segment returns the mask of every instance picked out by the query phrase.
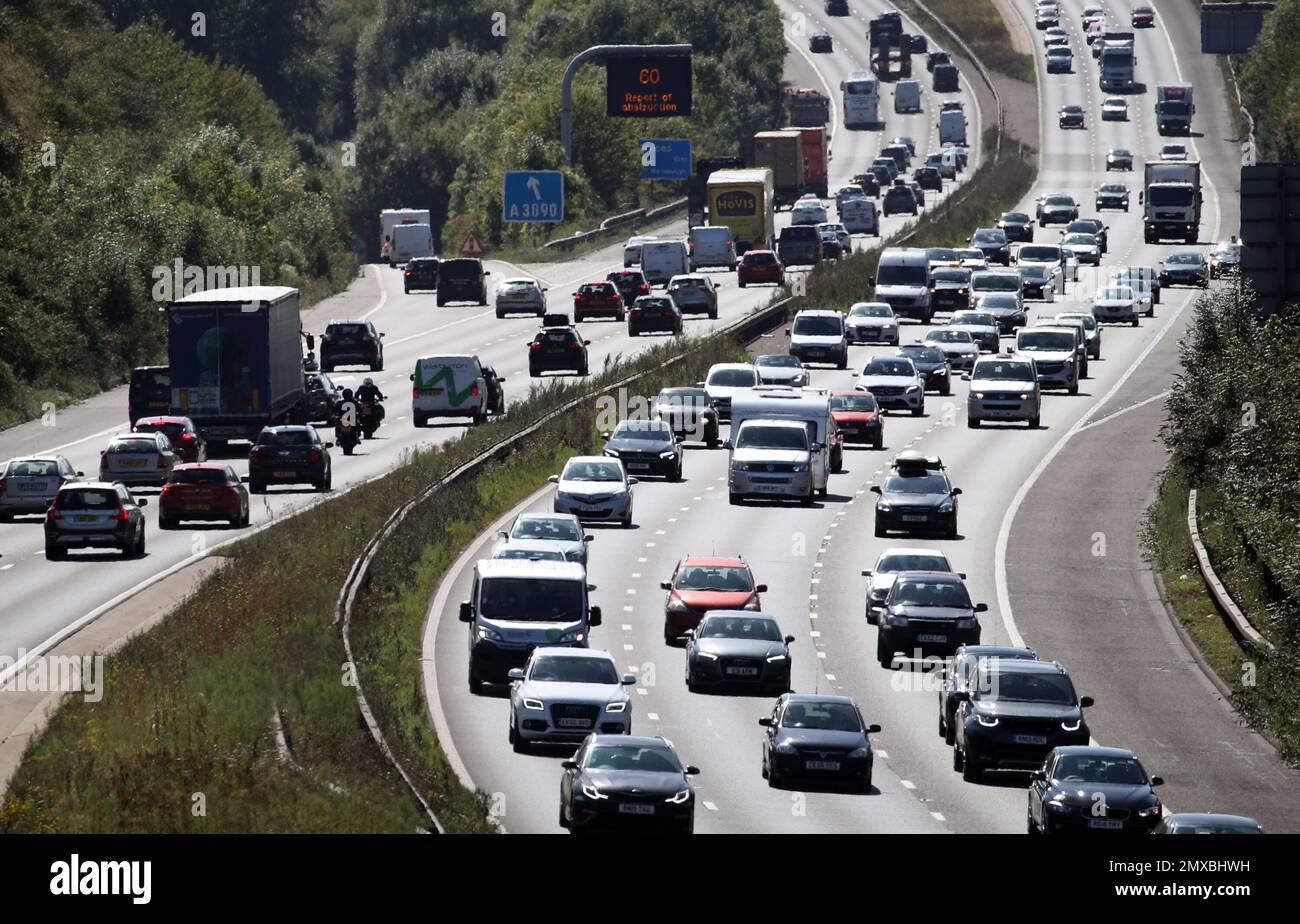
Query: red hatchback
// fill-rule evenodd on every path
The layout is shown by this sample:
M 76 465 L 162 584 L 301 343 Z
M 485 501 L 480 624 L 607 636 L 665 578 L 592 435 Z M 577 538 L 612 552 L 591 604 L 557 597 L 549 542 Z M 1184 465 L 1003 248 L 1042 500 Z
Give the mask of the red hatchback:
M 168 437 L 173 450 L 182 462 L 190 463 L 207 461 L 207 449 L 206 442 L 196 429 L 190 418 L 182 416 L 150 416 L 137 419 L 132 432 L 146 433 L 153 432 L 162 432 Z
M 738 266 L 738 283 L 740 287 L 756 283 L 773 283 L 779 286 L 784 284 L 784 270 L 776 254 L 770 250 L 749 250 L 742 257 Z
M 697 628 L 703 615 L 710 610 L 761 610 L 760 595 L 768 590 L 765 584 L 755 584 L 751 570 L 743 558 L 708 557 L 686 557 L 679 562 L 671 579 L 661 582 L 661 587 L 666 590 L 664 635 L 666 644 L 678 644 L 687 630 Z
M 176 465 L 162 490 L 159 501 L 159 527 L 163 529 L 176 528 L 181 520 L 223 520 L 236 527 L 249 525 L 249 493 L 230 464 L 202 462 Z
M 883 416 L 874 396 L 867 391 L 842 391 L 831 393 L 831 409 L 842 443 L 859 442 L 870 443 L 873 449 L 881 449 L 883 444 Z
M 578 323 L 594 315 L 611 317 L 620 322 L 625 320 L 625 304 L 614 282 L 601 281 L 582 285 L 574 295 L 574 322 Z

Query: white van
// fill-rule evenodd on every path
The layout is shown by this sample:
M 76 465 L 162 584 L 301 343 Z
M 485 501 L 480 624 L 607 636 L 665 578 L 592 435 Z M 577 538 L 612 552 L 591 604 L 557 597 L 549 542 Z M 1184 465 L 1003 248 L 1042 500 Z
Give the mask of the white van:
M 894 94 L 894 108 L 896 113 L 919 113 L 921 109 L 921 86 L 918 80 L 903 80 L 896 83 Z
M 930 291 L 929 261 L 927 250 L 918 248 L 887 248 L 881 255 L 878 261 L 875 285 L 874 300 L 889 304 L 897 316 L 914 318 L 925 324 L 930 323 L 933 313 Z
M 688 240 L 690 271 L 695 272 L 703 267 L 724 267 L 729 271 L 735 271 L 737 263 L 736 249 L 730 227 L 725 226 L 698 226 L 690 228 Z
M 411 258 L 437 256 L 429 223 L 397 224 L 392 231 L 392 245 L 390 253 L 390 261 L 391 265 L 406 264 Z
M 624 248 L 624 268 L 629 268 L 640 264 L 642 257 L 642 244 L 658 239 L 653 235 L 637 235 L 628 239 Z
M 523 667 L 534 648 L 551 646 L 586 648 L 590 629 L 602 623 L 601 608 L 589 604 L 589 591 L 596 589 L 587 583 L 586 569 L 581 563 L 543 560 L 493 559 L 476 562 L 470 596 L 459 605 L 459 620 L 468 624 L 468 676 L 471 692 L 477 694 L 483 682 L 506 684 L 510 670 Z
M 788 494 L 801 497 L 827 493 L 829 473 L 839 465 L 839 435 L 831 409 L 830 392 L 825 389 L 770 385 L 736 390 L 732 398 L 729 442 L 732 492 L 742 497 L 751 494 Z M 738 440 L 747 422 L 753 420 L 793 422 L 802 425 L 806 432 L 806 444 L 799 459 L 780 457 L 781 452 L 793 451 L 762 445 L 754 434 L 750 440 Z M 775 467 L 773 474 L 784 476 L 768 479 L 765 467 L 770 461 Z M 774 434 L 792 444 L 788 434 Z M 753 469 L 752 464 L 762 462 L 765 469 Z M 782 460 L 793 466 L 787 472 Z M 796 477 L 807 472 L 809 479 Z M 762 485 L 776 486 L 770 490 Z M 801 473 L 799 465 L 806 466 Z
M 392 233 L 394 228 L 399 225 L 420 223 L 431 225 L 430 211 L 426 209 L 399 208 L 382 210 L 380 215 L 381 223 L 381 262 L 391 265 Z
M 941 112 L 938 125 L 939 133 L 939 141 L 941 145 L 955 144 L 966 146 L 967 121 L 964 112 L 955 110 Z
M 424 427 L 431 417 L 470 417 L 474 424 L 482 423 L 488 415 L 488 390 L 482 367 L 477 356 L 468 354 L 426 357 L 418 359 L 410 378 L 413 384 L 412 399 L 413 420 L 416 427 Z
M 673 276 L 687 274 L 689 270 L 689 261 L 686 243 L 680 239 L 669 241 L 654 241 L 643 244 L 641 250 L 641 269 L 649 285 L 666 285 Z
M 840 221 L 851 234 L 867 234 L 875 236 L 880 236 L 879 217 L 875 202 L 868 198 L 863 197 L 847 199 L 839 209 L 839 215 Z

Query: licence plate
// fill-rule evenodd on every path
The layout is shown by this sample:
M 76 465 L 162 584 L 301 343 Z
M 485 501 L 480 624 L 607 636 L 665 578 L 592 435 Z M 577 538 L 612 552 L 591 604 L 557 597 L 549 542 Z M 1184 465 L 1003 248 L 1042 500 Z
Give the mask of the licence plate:
M 1047 745 L 1047 740 L 1046 736 L 1030 735 L 1014 735 L 1014 743 L 1030 745 Z
M 274 477 L 283 478 L 294 477 L 296 473 L 293 471 L 284 470 L 286 471 L 276 471 L 273 473 Z
M 927 517 L 923 515 L 903 515 L 901 519 L 906 522 L 922 522 L 926 521 Z
M 145 464 L 146 460 L 142 459 L 117 459 L 117 465 L 124 468 L 142 468 Z
M 603 508 L 595 507 L 580 507 L 580 512 L 588 514 L 600 514 L 605 512 Z
M 98 521 L 98 517 L 81 515 L 74 517 L 75 521 L 81 523 L 93 523 Z
M 624 803 L 619 805 L 619 813 L 642 815 L 653 815 L 656 807 L 652 804 L 632 803 Z
M 561 717 L 558 722 L 558 726 L 566 728 L 587 728 L 591 726 L 591 721 L 587 719 L 579 717 Z
M 649 463 L 628 463 L 626 467 L 630 470 L 640 471 L 649 469 L 650 467 Z
M 190 503 L 186 505 L 186 510 L 201 510 L 206 511 L 211 509 L 211 505 L 208 503 Z
M 21 492 L 32 493 L 40 492 L 44 486 L 38 483 L 19 484 Z
M 804 762 L 806 769 L 811 770 L 836 771 L 840 770 L 840 762 L 836 761 L 817 761 L 812 760 Z
M 918 642 L 945 643 L 949 640 L 946 635 L 928 634 L 919 634 L 917 637 Z
M 778 485 L 766 485 L 760 484 L 758 485 L 753 485 L 752 489 L 758 492 L 775 493 L 782 491 L 782 486 Z
M 421 389 L 421 395 L 442 395 L 444 390 L 442 387 L 434 387 L 430 388 Z
M 739 676 L 756 676 L 758 673 L 758 668 L 754 667 L 729 667 L 725 670 L 728 675 Z
M 1112 819 L 1106 819 L 1092 818 L 1088 820 L 1088 827 L 1098 829 L 1119 830 L 1123 828 L 1123 821 Z

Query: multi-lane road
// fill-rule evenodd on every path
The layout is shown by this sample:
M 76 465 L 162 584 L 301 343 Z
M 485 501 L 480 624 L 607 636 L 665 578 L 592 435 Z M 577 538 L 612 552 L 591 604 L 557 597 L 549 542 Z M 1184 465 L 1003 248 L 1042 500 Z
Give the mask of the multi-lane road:
M 1067 666 L 1080 693 L 1096 697 L 1088 718 L 1096 741 L 1134 748 L 1167 783 L 1161 795 L 1174 810 L 1237 812 L 1258 817 L 1271 830 L 1300 830 L 1296 780 L 1259 739 L 1237 726 L 1151 600 L 1140 613 L 1130 603 L 1140 567 L 1132 525 L 1151 490 L 1150 449 L 1126 454 L 1135 432 L 1124 424 L 1145 412 L 1144 445 L 1156 439 L 1151 418 L 1176 364 L 1176 345 L 1199 290 L 1172 289 L 1140 327 L 1106 329 L 1103 350 L 1078 395 L 1048 394 L 1039 429 L 964 426 L 964 385 L 949 399 L 931 399 L 925 417 L 890 416 L 883 451 L 854 449 L 825 499 L 809 508 L 728 505 L 725 450 L 687 450 L 684 482 L 638 485 L 636 529 L 596 529 L 588 571 L 606 618 L 590 639 L 640 677 L 633 700 L 635 732 L 668 736 L 685 762 L 698 765 L 696 825 L 701 832 L 1021 832 L 1025 826 L 1025 776 L 997 773 L 974 785 L 952 770 L 951 751 L 936 734 L 935 674 L 881 669 L 874 660 L 876 630 L 863 619 L 864 580 L 858 575 L 887 545 L 934 545 L 966 574 L 973 599 L 991 605 L 982 620 L 984 643 L 1030 645 Z M 792 688 L 853 695 L 869 723 L 880 723 L 872 792 L 771 789 L 760 773 L 761 717 L 771 708 L 769 698 L 688 693 L 683 680 L 685 653 L 663 644 L 663 580 L 687 554 L 743 555 L 768 590 L 762 605 L 794 637 Z M 1125 180 L 1133 190 L 1133 211 L 1106 214 L 1111 244 L 1104 264 L 1157 265 L 1170 247 L 1143 244 L 1136 192 L 1141 174 L 1106 173 L 1106 149 L 1120 146 L 1152 159 L 1163 141 L 1154 129 L 1152 93 L 1131 96 L 1128 122 L 1101 122 L 1097 69 L 1079 28 L 1083 2 L 1061 3 L 1077 65 L 1071 75 L 1046 75 L 1031 0 L 1017 0 L 1037 48 L 1042 146 L 1037 184 L 1020 207 L 1033 214 L 1035 195 L 1060 191 L 1073 195 L 1087 216 L 1099 181 Z M 472 560 L 489 555 L 490 538 L 468 551 L 435 602 L 424 645 L 431 712 L 475 786 L 494 795 L 507 831 L 557 832 L 558 758 L 555 753 L 515 754 L 508 743 L 505 691 L 472 696 L 464 686 L 465 627 L 456 620 L 455 603 L 466 597 Z M 1224 107 L 1210 101 L 1219 86 L 1212 62 L 1200 58 L 1194 28 L 1161 20 L 1136 36 L 1140 78 L 1147 86 L 1189 79 L 1202 88 L 1192 152 L 1206 169 L 1202 245 L 1236 233 L 1235 149 Z M 962 494 L 959 538 L 953 541 L 874 539 L 871 487 L 903 448 L 941 456 Z M 849 19 L 821 16 L 820 6 L 789 4 L 836 40 L 836 54 L 815 60 L 828 83 L 865 60 L 863 24 L 881 8 L 859 3 Z M 884 132 L 838 135 L 831 187 L 868 163 L 874 147 L 907 127 L 887 111 Z M 847 389 L 866 358 L 889 347 L 853 347 L 850 371 L 815 371 L 813 385 Z M 1063 132 L 1055 122 L 1058 108 L 1071 102 L 1086 108 L 1087 129 Z M 1095 526 L 1114 529 L 1116 501 L 1130 508 L 1100 565 Z M 1033 307 L 1030 322 L 1086 303 L 1086 286 L 1073 299 Z M 517 509 L 550 510 L 550 492 L 544 488 Z M 1126 25 L 1131 5 L 1111 3 L 1111 17 Z M 1090 479 L 1087 484 L 1052 484 L 1063 471 Z M 907 325 L 903 336 L 922 337 L 927 327 Z M 1105 463 L 1079 455 L 1101 453 Z

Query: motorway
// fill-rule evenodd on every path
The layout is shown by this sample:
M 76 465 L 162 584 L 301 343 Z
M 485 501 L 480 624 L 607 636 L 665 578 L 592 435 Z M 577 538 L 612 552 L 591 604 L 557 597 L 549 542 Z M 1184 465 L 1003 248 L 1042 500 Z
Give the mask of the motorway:
M 963 782 L 937 732 L 933 673 L 882 670 L 874 661 L 874 629 L 863 620 L 864 569 L 888 545 L 934 545 L 966 574 L 973 599 L 991 605 L 982 622 L 984 643 L 1029 645 L 1068 668 L 1080 693 L 1098 700 L 1088 717 L 1096 741 L 1134 748 L 1167 783 L 1160 795 L 1174 811 L 1233 811 L 1256 816 L 1271 831 L 1300 831 L 1296 776 L 1225 710 L 1148 594 L 1142 614 L 1126 606 L 1140 567 L 1133 530 L 1150 490 L 1159 401 L 1176 367 L 1176 346 L 1199 290 L 1166 289 L 1155 316 L 1135 328 L 1106 328 L 1102 352 L 1077 395 L 1047 394 L 1041 427 L 965 427 L 962 384 L 950 399 L 931 398 L 925 418 L 889 417 L 883 451 L 852 449 L 825 499 L 810 508 L 726 504 L 726 451 L 687 450 L 684 482 L 638 485 L 635 529 L 596 529 L 589 567 L 606 620 L 591 638 L 637 676 L 633 732 L 668 736 L 685 762 L 697 765 L 697 832 L 1024 832 L 1025 774 L 993 773 L 977 784 Z M 880 723 L 873 791 L 771 790 L 760 774 L 760 718 L 771 708 L 768 698 L 687 693 L 683 679 L 685 654 L 662 643 L 663 595 L 658 584 L 685 554 L 743 555 L 768 590 L 762 608 L 794 636 L 792 688 L 852 695 L 869 723 Z M 1136 193 L 1142 173 L 1105 173 L 1105 152 L 1119 146 L 1153 159 L 1162 141 L 1152 123 L 1155 84 L 1194 79 L 1202 101 L 1191 147 L 1207 173 L 1200 242 L 1206 247 L 1236 231 L 1236 155 L 1213 61 L 1199 55 L 1194 21 L 1137 32 L 1139 75 L 1149 92 L 1131 96 L 1128 122 L 1101 122 L 1096 65 L 1080 33 L 1080 0 L 1061 3 L 1075 56 L 1074 74 L 1046 75 L 1031 0 L 1016 0 L 1034 41 L 1040 84 L 1041 172 L 1021 209 L 1031 212 L 1038 193 L 1066 191 L 1091 215 L 1092 191 L 1103 180 L 1126 180 L 1135 193 L 1133 212 L 1105 212 L 1112 244 L 1103 264 L 1157 265 L 1173 245 L 1144 245 Z M 465 687 L 465 627 L 456 621 L 455 604 L 466 597 L 473 560 L 487 555 L 491 530 L 461 558 L 435 602 L 425 637 L 426 677 L 435 722 L 450 735 L 454 759 L 503 811 L 498 819 L 510 832 L 556 832 L 560 751 L 516 755 L 507 742 L 505 690 L 475 697 Z M 874 539 L 870 488 L 904 448 L 940 455 L 963 494 L 958 540 Z M 822 17 L 819 6 L 782 5 L 834 34 L 838 56 L 862 54 L 861 23 L 881 10 L 858 3 L 850 20 Z M 817 370 L 813 385 L 846 389 L 867 357 L 889 347 L 852 347 L 851 371 Z M 1088 303 L 1089 285 L 1052 304 L 1033 303 L 1031 321 Z M 1069 102 L 1086 108 L 1086 131 L 1060 131 L 1055 112 Z M 1098 562 L 1090 520 L 1127 531 L 1112 536 L 1111 551 Z M 550 510 L 550 490 L 544 487 L 516 510 Z M 1088 482 L 1064 484 L 1051 480 L 1067 463 Z M 843 178 L 856 169 L 837 149 L 833 175 Z M 1127 24 L 1131 5 L 1111 3 L 1112 18 Z M 890 114 L 883 137 L 905 131 Z M 922 336 L 926 328 L 910 324 L 903 333 Z M 1124 425 L 1142 419 L 1145 433 Z

